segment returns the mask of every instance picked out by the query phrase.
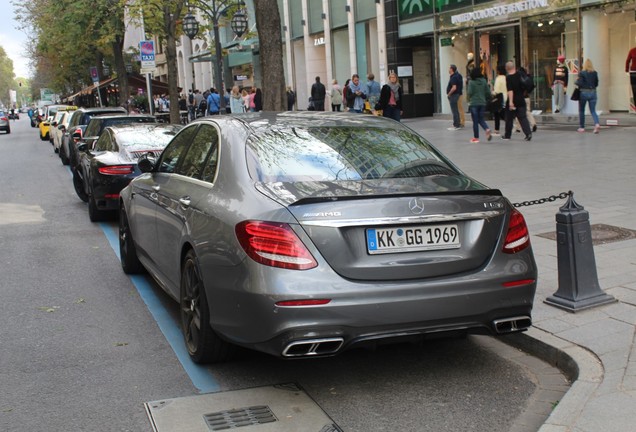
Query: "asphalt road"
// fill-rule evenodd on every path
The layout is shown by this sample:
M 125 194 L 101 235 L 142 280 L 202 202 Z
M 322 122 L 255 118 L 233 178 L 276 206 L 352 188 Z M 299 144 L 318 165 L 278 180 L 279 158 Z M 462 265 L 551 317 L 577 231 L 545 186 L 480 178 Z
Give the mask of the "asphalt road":
M 176 320 L 177 306 L 143 276 L 131 280 L 121 270 L 114 246 L 116 222 L 97 224 L 89 222 L 86 205 L 75 196 L 68 168 L 62 166 L 50 143 L 39 140 L 37 130 L 30 127 L 27 115 L 12 124 L 11 135 L 0 134 L 0 431 L 151 431 L 143 405 L 147 401 L 195 395 L 207 391 L 229 390 L 296 381 L 346 431 L 509 431 L 537 389 L 532 370 L 501 356 L 501 352 L 477 338 L 451 339 L 381 347 L 374 351 L 356 350 L 329 359 L 285 361 L 257 353 L 247 353 L 232 363 L 202 367 L 192 364 L 184 353 Z

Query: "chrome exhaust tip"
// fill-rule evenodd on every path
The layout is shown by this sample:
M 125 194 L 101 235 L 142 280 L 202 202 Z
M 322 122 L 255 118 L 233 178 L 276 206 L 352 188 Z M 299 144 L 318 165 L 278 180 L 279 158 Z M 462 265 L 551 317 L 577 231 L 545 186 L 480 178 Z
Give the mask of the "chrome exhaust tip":
M 518 316 L 516 317 L 506 318 L 493 321 L 493 325 L 496 333 L 501 334 L 516 332 L 526 330 L 532 325 L 531 317 L 527 316 Z
M 290 343 L 286 346 L 282 353 L 282 357 L 295 357 L 316 356 L 334 354 L 341 348 L 344 343 L 344 338 L 324 338 L 322 339 L 301 340 Z

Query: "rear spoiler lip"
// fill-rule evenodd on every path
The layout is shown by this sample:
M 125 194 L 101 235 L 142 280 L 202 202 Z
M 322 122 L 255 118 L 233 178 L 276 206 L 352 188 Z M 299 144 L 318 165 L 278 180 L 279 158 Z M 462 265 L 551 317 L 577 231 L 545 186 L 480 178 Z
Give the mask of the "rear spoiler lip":
M 288 205 L 289 207 L 326 202 L 350 200 L 369 199 L 377 199 L 401 197 L 416 197 L 439 196 L 451 196 L 472 195 L 503 196 L 502 192 L 498 189 L 480 189 L 478 190 L 439 191 L 432 192 L 410 193 L 402 193 L 367 195 L 335 196 L 313 197 L 308 197 L 302 198 Z

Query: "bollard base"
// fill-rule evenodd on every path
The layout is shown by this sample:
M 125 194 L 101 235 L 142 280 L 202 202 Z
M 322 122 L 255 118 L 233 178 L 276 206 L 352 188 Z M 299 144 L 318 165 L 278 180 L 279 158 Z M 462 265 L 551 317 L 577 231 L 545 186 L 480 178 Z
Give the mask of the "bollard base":
M 545 299 L 544 303 L 567 311 L 573 313 L 599 306 L 613 303 L 617 301 L 613 296 L 605 293 L 598 294 L 600 295 L 580 300 L 573 300 L 560 297 L 553 295 Z

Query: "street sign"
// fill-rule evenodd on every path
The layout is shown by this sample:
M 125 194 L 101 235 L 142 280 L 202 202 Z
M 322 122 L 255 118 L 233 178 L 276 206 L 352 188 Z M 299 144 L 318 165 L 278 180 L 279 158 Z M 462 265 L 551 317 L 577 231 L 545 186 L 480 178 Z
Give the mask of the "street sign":
M 140 47 L 141 69 L 146 70 L 150 69 L 154 70 L 156 66 L 155 61 L 155 54 L 154 41 L 150 40 L 148 41 L 140 41 Z
M 89 68 L 92 81 L 94 84 L 99 82 L 99 77 L 98 68 L 93 66 Z

